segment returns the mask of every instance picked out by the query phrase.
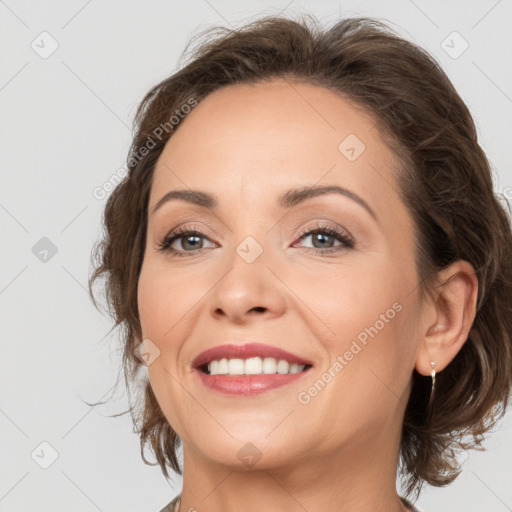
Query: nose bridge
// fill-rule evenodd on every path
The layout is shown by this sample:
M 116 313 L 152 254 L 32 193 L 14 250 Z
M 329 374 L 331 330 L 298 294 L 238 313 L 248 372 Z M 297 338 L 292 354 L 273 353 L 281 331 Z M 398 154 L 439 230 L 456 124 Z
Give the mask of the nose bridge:
M 212 313 L 223 313 L 235 320 L 239 321 L 248 313 L 253 311 L 280 314 L 284 308 L 285 299 L 279 285 L 279 281 L 268 268 L 270 257 L 271 245 L 268 238 L 268 228 L 264 222 L 245 222 L 239 221 L 232 232 L 233 240 L 240 240 L 238 243 L 234 242 L 231 246 L 233 252 L 226 257 L 226 269 L 220 281 L 214 289 L 211 298 Z
M 237 220 L 233 224 L 232 239 L 234 251 L 231 260 L 231 264 L 244 273 L 247 272 L 249 276 L 254 276 L 255 272 L 257 277 L 266 276 L 269 272 L 267 265 L 275 265 L 278 254 L 273 255 L 273 251 L 278 250 L 279 242 L 275 237 L 278 231 L 275 227 L 275 221 L 266 216 L 265 211 L 256 211 L 255 207 L 254 209 L 249 210 L 254 213 L 241 214 Z
M 236 219 L 232 224 L 232 231 L 230 235 L 231 239 L 229 245 L 235 250 L 232 255 L 231 264 L 239 266 L 248 270 L 258 268 L 261 272 L 265 267 L 264 262 L 267 261 L 271 248 L 269 228 L 269 221 L 265 215 L 265 209 L 262 207 L 251 206 L 247 203 L 245 208 L 240 208 Z

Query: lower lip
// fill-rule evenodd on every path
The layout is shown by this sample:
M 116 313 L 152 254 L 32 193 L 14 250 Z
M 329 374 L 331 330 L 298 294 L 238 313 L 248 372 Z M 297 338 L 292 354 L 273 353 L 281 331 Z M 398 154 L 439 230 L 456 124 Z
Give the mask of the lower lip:
M 296 381 L 309 372 L 310 368 L 306 369 L 308 370 L 293 374 L 272 374 L 250 375 L 209 375 L 197 369 L 196 372 L 204 385 L 209 388 L 222 393 L 230 395 L 241 395 L 248 396 L 260 394 L 266 391 L 286 385 Z

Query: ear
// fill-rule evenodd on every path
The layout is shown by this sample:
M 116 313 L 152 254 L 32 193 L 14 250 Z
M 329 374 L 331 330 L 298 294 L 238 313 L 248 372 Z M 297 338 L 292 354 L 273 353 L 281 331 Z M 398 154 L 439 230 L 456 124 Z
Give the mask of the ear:
M 429 376 L 432 370 L 430 361 L 434 361 L 436 373 L 443 370 L 455 357 L 466 341 L 476 314 L 476 306 L 478 290 L 478 281 L 474 269 L 468 261 L 458 260 L 439 273 L 439 284 L 435 289 L 431 297 L 423 307 L 422 336 L 418 349 L 415 368 L 421 375 Z

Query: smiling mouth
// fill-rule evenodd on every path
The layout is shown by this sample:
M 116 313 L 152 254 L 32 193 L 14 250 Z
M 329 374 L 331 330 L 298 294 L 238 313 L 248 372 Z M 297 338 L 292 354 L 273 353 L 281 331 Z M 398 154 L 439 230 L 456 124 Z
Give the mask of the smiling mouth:
M 244 359 L 236 358 L 223 358 L 206 363 L 198 367 L 201 372 L 207 375 L 216 375 L 230 377 L 262 376 L 267 375 L 281 375 L 301 373 L 307 371 L 313 365 L 305 364 L 291 363 L 284 359 L 278 359 L 271 357 L 252 357 Z

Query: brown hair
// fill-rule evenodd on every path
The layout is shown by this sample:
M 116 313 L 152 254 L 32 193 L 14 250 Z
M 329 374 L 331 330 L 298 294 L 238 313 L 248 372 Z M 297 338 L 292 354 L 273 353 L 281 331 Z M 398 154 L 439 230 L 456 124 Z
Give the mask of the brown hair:
M 95 267 L 89 281 L 90 294 L 96 307 L 92 286 L 98 277 L 106 276 L 106 299 L 116 327 L 123 328 L 123 367 L 128 390 L 141 363 L 133 351 L 142 340 L 137 301 L 137 283 L 144 255 L 148 200 L 155 164 L 163 148 L 183 118 L 184 105 L 199 101 L 223 86 L 282 78 L 310 83 L 332 89 L 369 112 L 400 163 L 397 175 L 401 196 L 411 213 L 416 227 L 416 261 L 422 297 L 434 290 L 438 271 L 460 258 L 473 264 L 479 283 L 476 316 L 467 340 L 449 366 L 437 375 L 435 396 L 431 408 L 427 408 L 431 379 L 413 371 L 411 392 L 405 413 L 400 452 L 401 477 L 406 481 L 406 493 L 419 495 L 423 480 L 436 487 L 448 484 L 460 473 L 454 449 L 481 448 L 482 434 L 489 430 L 505 412 L 512 385 L 512 238 L 510 218 L 494 194 L 490 166 L 480 145 L 470 112 L 441 68 L 427 52 L 396 35 L 390 28 L 371 18 L 344 19 L 323 31 L 314 17 L 308 15 L 297 21 L 281 17 L 266 16 L 237 29 L 215 27 L 198 35 L 204 40 L 194 49 L 187 64 L 151 89 L 144 97 L 136 112 L 134 137 L 128 157 L 128 175 L 109 196 L 104 213 L 105 236 L 94 248 Z M 144 387 L 142 408 L 129 407 L 140 437 L 142 460 L 148 441 L 166 478 L 168 466 L 181 475 L 176 451 L 181 441 L 164 416 L 149 383 Z

